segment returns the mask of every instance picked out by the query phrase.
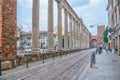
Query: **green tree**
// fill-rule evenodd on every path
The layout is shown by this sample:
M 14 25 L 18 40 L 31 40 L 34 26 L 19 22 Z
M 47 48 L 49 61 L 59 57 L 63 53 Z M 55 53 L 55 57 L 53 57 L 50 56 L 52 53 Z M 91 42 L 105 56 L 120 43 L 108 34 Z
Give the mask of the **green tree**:
M 103 34 L 103 41 L 106 43 L 108 43 L 108 28 L 107 26 Z

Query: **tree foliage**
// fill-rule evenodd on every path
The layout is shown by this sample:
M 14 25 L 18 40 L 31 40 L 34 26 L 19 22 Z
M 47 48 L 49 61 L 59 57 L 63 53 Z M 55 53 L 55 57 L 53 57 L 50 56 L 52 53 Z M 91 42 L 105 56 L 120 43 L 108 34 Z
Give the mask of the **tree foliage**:
M 108 28 L 107 26 L 103 34 L 103 41 L 106 43 L 108 43 Z

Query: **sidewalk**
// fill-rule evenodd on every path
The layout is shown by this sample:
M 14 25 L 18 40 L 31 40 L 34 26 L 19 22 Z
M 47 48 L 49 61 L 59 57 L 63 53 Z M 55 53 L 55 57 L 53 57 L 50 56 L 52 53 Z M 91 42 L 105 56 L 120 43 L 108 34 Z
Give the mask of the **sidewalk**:
M 120 56 L 116 55 L 118 54 L 113 54 L 109 52 L 108 55 L 104 49 L 103 52 L 101 55 L 97 54 L 96 57 L 96 64 L 92 66 L 94 67 L 90 68 L 90 63 L 89 63 L 81 75 L 78 80 L 120 80 Z

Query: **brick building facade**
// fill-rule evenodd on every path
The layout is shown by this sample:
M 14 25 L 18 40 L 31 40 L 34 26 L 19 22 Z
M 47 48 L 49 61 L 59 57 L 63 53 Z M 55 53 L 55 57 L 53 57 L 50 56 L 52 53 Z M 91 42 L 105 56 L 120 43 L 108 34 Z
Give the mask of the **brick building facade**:
M 105 29 L 105 25 L 100 25 L 102 26 L 97 26 L 97 35 L 92 35 L 91 37 L 92 47 L 96 47 L 95 46 L 103 44 L 103 34 Z
M 1 56 L 3 59 L 7 59 L 10 58 L 16 54 L 16 23 L 17 25 L 16 16 L 16 10 L 17 0 L 0 0 L 0 46 Z

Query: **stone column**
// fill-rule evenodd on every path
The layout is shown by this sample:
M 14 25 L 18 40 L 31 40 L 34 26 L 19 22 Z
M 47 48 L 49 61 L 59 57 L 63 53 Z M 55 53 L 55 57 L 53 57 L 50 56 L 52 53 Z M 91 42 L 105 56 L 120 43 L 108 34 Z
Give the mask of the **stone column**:
M 118 36 L 118 54 L 120 57 L 120 36 Z
M 74 23 L 75 25 L 74 21 L 74 17 L 72 20 L 73 25 L 72 26 L 72 49 L 74 49 Z
M 57 30 L 58 40 L 58 50 L 61 50 L 62 48 L 62 13 L 61 15 L 62 11 L 61 13 L 62 9 L 61 3 L 59 3 L 57 4 L 58 8 L 58 24 L 57 28 L 58 26 Z
M 75 19 L 75 29 L 74 33 L 75 39 L 75 48 L 77 48 L 77 21 Z
M 54 47 L 53 44 L 53 0 L 48 0 L 48 51 L 52 51 L 53 47 Z
M 32 52 L 37 53 L 38 53 L 40 49 L 39 48 L 39 35 L 40 37 L 39 28 L 39 0 L 33 0 L 33 4 L 32 17 Z
M 78 40 L 79 42 L 79 48 L 81 48 L 80 45 L 80 22 L 79 24 L 79 36 L 78 34 L 79 38 Z
M 78 42 L 78 48 L 80 48 L 80 44 L 79 46 L 80 42 L 80 38 L 79 40 L 80 36 L 80 27 L 78 22 L 78 40 L 77 38 Z
M 72 47 L 72 15 L 70 14 L 69 13 L 69 17 L 70 21 L 69 19 L 70 25 L 70 42 L 69 40 L 70 45 L 70 49 L 72 49 L 73 45 Z
M 82 23 L 81 26 L 81 48 L 83 48 L 83 34 Z
M 68 13 L 66 9 L 64 10 L 65 18 L 65 27 L 64 40 L 64 48 L 67 49 L 68 49 Z
M 75 50 L 76 46 L 76 22 L 74 18 L 74 24 L 73 28 L 74 26 L 73 30 L 74 28 L 73 32 L 74 36 L 73 34 L 73 38 L 74 42 L 73 40 L 74 46 L 73 46 Z
M 82 41 L 82 34 L 81 36 L 82 32 L 82 27 L 80 22 L 80 48 L 83 48 L 81 47 Z
M 76 24 L 76 47 L 77 49 L 79 44 L 78 43 L 78 35 L 79 33 L 78 22 Z

